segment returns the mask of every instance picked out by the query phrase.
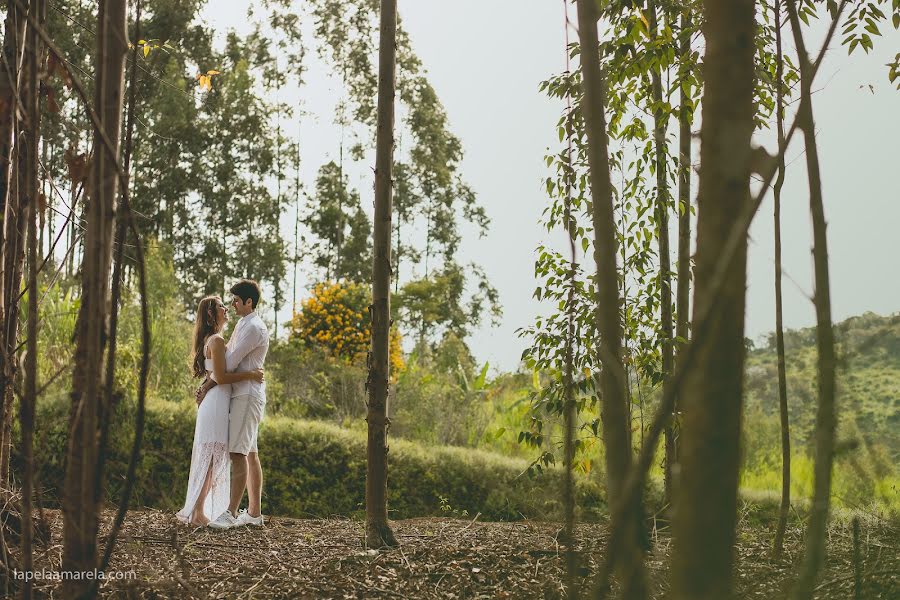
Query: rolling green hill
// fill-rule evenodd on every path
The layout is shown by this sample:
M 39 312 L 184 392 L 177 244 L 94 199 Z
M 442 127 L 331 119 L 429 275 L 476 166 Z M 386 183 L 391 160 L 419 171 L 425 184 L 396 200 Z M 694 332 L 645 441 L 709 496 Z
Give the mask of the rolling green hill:
M 886 317 L 868 312 L 860 316 L 853 317 L 835 325 L 838 358 L 837 385 L 839 421 L 838 439 L 850 442 L 857 441 L 876 463 L 888 470 L 900 456 L 900 332 L 900 312 Z M 816 344 L 815 328 L 785 331 L 788 396 L 793 442 L 797 449 L 811 449 L 816 407 Z M 778 409 L 776 357 L 774 335 L 770 333 L 766 347 L 751 350 L 748 354 L 745 383 L 747 415 L 762 417 L 777 419 Z

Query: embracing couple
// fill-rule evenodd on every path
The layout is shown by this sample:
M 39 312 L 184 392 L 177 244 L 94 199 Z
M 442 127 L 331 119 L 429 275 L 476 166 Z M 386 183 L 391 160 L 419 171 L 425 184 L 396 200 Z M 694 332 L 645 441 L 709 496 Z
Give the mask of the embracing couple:
M 260 288 L 254 280 L 241 280 L 230 289 L 232 306 L 240 318 L 227 343 L 222 332 L 228 320 L 228 308 L 218 296 L 202 298 L 198 307 L 193 337 L 192 366 L 193 376 L 206 378 L 196 393 L 198 408 L 185 506 L 177 515 L 180 521 L 194 525 L 223 529 L 245 525 L 263 526 L 260 502 L 262 483 L 262 471 L 258 455 L 257 436 L 266 401 L 263 367 L 269 344 L 268 332 L 256 309 L 260 300 Z M 237 513 L 246 488 L 249 508 Z

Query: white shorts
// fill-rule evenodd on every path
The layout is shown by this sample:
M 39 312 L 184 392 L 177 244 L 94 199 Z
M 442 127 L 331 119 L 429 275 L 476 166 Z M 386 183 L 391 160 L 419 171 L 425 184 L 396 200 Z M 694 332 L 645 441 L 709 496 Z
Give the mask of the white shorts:
M 265 406 L 265 400 L 251 395 L 232 396 L 230 403 L 229 424 L 229 452 L 247 455 L 258 452 L 258 428 L 263 418 Z

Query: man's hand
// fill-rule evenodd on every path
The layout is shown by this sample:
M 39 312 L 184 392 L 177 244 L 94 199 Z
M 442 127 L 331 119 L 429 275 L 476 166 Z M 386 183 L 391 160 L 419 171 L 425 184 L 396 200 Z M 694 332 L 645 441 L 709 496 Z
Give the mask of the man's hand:
M 217 383 L 209 377 L 207 376 L 203 383 L 199 386 L 195 392 L 195 399 L 198 407 L 199 407 L 206 395 L 208 391 L 217 385 Z

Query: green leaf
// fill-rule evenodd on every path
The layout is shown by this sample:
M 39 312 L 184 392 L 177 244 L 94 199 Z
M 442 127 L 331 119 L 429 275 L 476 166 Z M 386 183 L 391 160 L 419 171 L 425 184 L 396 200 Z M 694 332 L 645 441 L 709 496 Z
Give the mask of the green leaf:
M 489 362 L 485 362 L 474 384 L 474 390 L 480 390 L 484 388 L 486 377 L 488 370 L 489 366 Z
M 582 246 L 583 252 L 587 252 L 589 245 L 589 240 L 586 238 L 582 238 Z

